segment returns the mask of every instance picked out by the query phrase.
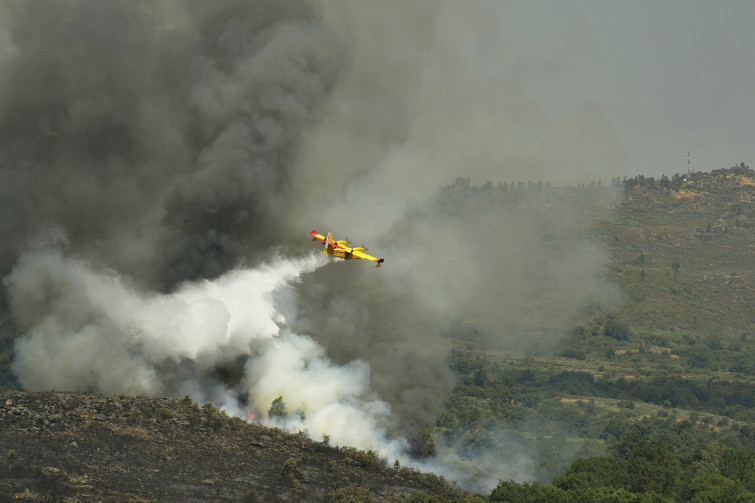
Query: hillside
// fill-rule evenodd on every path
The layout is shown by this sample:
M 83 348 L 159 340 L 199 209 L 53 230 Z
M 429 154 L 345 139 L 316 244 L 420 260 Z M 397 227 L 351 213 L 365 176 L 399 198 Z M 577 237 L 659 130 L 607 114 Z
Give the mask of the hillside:
M 643 334 L 682 331 L 695 331 L 708 334 L 707 338 L 740 339 L 746 344 L 755 323 L 755 312 L 751 309 L 755 294 L 755 263 L 751 260 L 755 247 L 755 211 L 752 204 L 755 193 L 755 179 L 749 169 L 734 168 L 710 173 L 698 173 L 677 189 L 656 184 L 627 184 L 627 194 L 614 220 L 603 224 L 613 259 L 615 277 L 627 293 L 629 301 L 622 314 Z
M 533 466 L 523 477 L 548 482 L 559 474 L 577 457 L 604 455 L 631 428 L 672 445 L 679 454 L 693 456 L 713 441 L 735 449 L 755 450 L 755 312 L 752 308 L 755 297 L 755 208 L 755 174 L 744 165 L 708 173 L 694 173 L 688 182 L 678 175 L 658 180 L 643 177 L 569 189 L 504 186 L 492 189 L 494 204 L 515 204 L 520 213 L 544 215 L 540 243 L 558 248 L 575 239 L 588 239 L 603 246 L 611 259 L 604 274 L 622 290 L 619 303 L 599 300 L 586 307 L 566 325 L 543 325 L 548 313 L 521 321 L 517 329 L 535 342 L 560 332 L 561 344 L 554 350 L 513 351 L 500 343 L 500 335 L 477 330 L 472 319 L 453 334 L 456 340 L 453 366 L 460 378 L 438 423 L 446 444 L 471 456 L 484 445 L 499 462 L 524 451 Z M 447 191 L 454 211 L 472 211 L 485 188 L 469 187 L 464 196 Z M 568 210 L 573 217 L 571 233 L 559 233 L 546 223 L 557 221 L 558 214 Z M 547 303 L 534 294 L 529 296 L 532 311 L 541 312 Z M 561 202 L 579 200 L 579 213 Z M 493 441 L 503 436 L 509 440 L 506 444 Z
M 227 416 L 211 406 L 199 407 L 189 400 L 116 397 L 67 393 L 34 393 L 7 391 L 0 393 L 0 500 L 19 499 L 25 501 L 126 501 L 196 502 L 217 501 L 321 501 L 336 490 L 348 494 L 366 490 L 377 500 L 407 497 L 415 493 L 458 495 L 442 478 L 387 464 L 373 453 L 313 442 L 303 434 L 293 435 Z
M 669 450 L 685 470 L 679 487 L 694 487 L 697 476 L 724 476 L 740 484 L 750 476 L 734 475 L 720 463 L 724 451 L 751 460 L 755 449 L 755 273 L 755 174 L 743 164 L 729 169 L 656 180 L 644 177 L 560 189 L 543 183 L 473 187 L 464 178 L 443 189 L 430 211 L 445 217 L 495 214 L 515 217 L 531 228 L 539 251 L 520 293 L 526 301 L 508 322 L 492 331 L 472 318 L 458 320 L 448 331 L 454 347 L 448 361 L 458 380 L 437 420 L 435 436 L 440 458 L 452 460 L 463 487 L 488 487 L 498 479 L 547 483 L 556 480 L 583 458 L 619 457 L 626 438 L 636 432 Z M 189 400 L 110 397 L 57 393 L 40 394 L 5 391 L 0 398 L 0 494 L 47 501 L 55 494 L 77 495 L 80 500 L 238 501 L 242 499 L 322 501 L 334 497 L 333 491 L 366 489 L 378 501 L 408 497 L 418 491 L 452 500 L 461 496 L 441 478 L 394 467 L 370 453 L 334 447 L 224 416 L 211 406 L 199 407 Z M 606 255 L 604 275 L 620 294 L 615 298 L 595 298 L 566 319 L 555 311 L 550 279 L 539 263 L 556 262 L 564 250 L 579 249 L 583 242 L 595 243 Z M 0 386 L 11 389 L 17 386 L 10 369 L 13 342 L 21 329 L 7 319 L 0 326 Z
M 626 195 L 611 220 L 601 222 L 603 242 L 610 251 L 612 262 L 609 277 L 621 286 L 626 301 L 612 312 L 592 311 L 574 327 L 569 345 L 591 355 L 610 357 L 611 349 L 618 360 L 629 359 L 636 370 L 642 371 L 642 354 L 665 355 L 665 371 L 704 376 L 716 375 L 741 378 L 749 382 L 755 373 L 755 361 L 749 356 L 755 348 L 755 312 L 752 308 L 755 297 L 755 262 L 751 259 L 755 248 L 755 209 L 752 204 L 755 193 L 755 178 L 749 168 L 742 166 L 710 173 L 695 173 L 689 181 L 672 186 L 669 181 L 628 180 L 625 184 Z M 584 337 L 579 334 L 597 332 L 605 337 Z

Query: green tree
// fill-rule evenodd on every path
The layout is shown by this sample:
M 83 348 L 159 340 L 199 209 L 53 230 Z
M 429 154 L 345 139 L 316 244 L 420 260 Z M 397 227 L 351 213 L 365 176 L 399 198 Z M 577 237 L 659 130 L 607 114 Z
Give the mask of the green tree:
M 568 495 L 561 489 L 552 485 L 544 485 L 536 481 L 526 482 L 519 484 L 512 481 L 501 481 L 498 485 L 491 493 L 489 500 L 493 502 L 520 503 L 556 503 L 570 501 Z
M 636 430 L 628 430 L 617 446 L 617 450 L 620 457 L 620 467 L 625 475 L 624 486 L 631 491 L 636 493 L 651 492 L 670 496 L 674 496 L 679 490 L 682 472 L 680 459 L 667 444 L 659 441 L 652 441 L 645 438 Z
M 617 461 L 609 457 L 596 457 L 575 459 L 563 474 L 553 480 L 553 485 L 567 491 L 586 487 L 616 487 L 620 485 L 623 478 L 623 474 Z
M 630 333 L 630 328 L 625 324 L 615 320 L 610 320 L 605 323 L 604 330 L 604 335 L 618 340 L 628 340 Z
M 288 412 L 282 396 L 279 396 L 272 401 L 271 406 L 268 412 L 268 416 L 285 417 L 288 415 Z
M 686 494 L 687 500 L 693 503 L 755 503 L 755 495 L 746 489 L 740 484 L 719 474 L 706 474 L 696 477 L 688 484 Z
M 431 432 L 429 429 L 425 428 L 415 438 L 412 444 L 411 455 L 416 458 L 423 458 L 434 457 L 437 453 L 437 448 Z
M 632 493 L 623 488 L 603 487 L 594 487 L 573 490 L 567 493 L 569 497 L 568 502 L 589 503 L 675 503 L 673 500 L 663 497 L 655 493 L 646 493 L 638 494 Z
M 487 383 L 487 373 L 484 367 L 481 367 L 475 371 L 473 377 L 473 381 L 475 386 L 480 387 L 484 387 Z
M 724 453 L 719 463 L 719 468 L 722 474 L 729 478 L 742 482 L 749 491 L 755 492 L 755 452 L 750 451 L 727 449 Z

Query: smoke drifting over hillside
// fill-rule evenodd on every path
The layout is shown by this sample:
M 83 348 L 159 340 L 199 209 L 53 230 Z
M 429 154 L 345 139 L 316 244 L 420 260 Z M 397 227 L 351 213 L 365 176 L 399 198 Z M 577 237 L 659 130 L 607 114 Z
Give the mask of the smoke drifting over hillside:
M 595 107 L 556 121 L 547 121 L 510 80 L 485 72 L 487 37 L 495 37 L 496 5 L 418 2 L 191 1 L 151 3 L 74 0 L 49 3 L 12 2 L 1 5 L 0 90 L 0 266 L 6 288 L 3 303 L 30 332 L 16 346 L 16 372 L 27 389 L 83 389 L 94 385 L 110 393 L 189 394 L 238 412 L 246 405 L 264 416 L 274 398 L 282 395 L 297 425 L 341 441 L 398 455 L 403 439 L 432 424 L 454 381 L 446 363 L 450 344 L 443 336 L 451 322 L 472 317 L 506 341 L 504 323 L 516 318 L 527 267 L 552 272 L 550 307 L 563 321 L 588 299 L 615 293 L 598 279 L 602 252 L 586 243 L 558 255 L 536 252 L 537 221 L 501 210 L 484 218 L 474 212 L 449 219 L 431 212 L 437 188 L 462 175 L 484 180 L 550 179 L 555 182 L 609 177 L 599 171 L 622 155 Z M 307 234 L 313 227 L 366 242 L 387 261 L 380 271 L 361 263 L 335 264 L 314 256 Z

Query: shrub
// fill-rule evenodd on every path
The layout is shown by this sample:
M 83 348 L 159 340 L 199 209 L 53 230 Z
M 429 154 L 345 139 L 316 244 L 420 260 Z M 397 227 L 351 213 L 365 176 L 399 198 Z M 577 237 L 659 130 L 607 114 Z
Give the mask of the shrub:
M 327 500 L 331 503 L 375 503 L 376 501 L 371 495 L 368 489 L 355 486 L 347 486 L 328 493 Z
M 162 419 L 171 419 L 175 417 L 175 413 L 171 410 L 166 408 L 164 408 L 160 410 L 159 414 Z

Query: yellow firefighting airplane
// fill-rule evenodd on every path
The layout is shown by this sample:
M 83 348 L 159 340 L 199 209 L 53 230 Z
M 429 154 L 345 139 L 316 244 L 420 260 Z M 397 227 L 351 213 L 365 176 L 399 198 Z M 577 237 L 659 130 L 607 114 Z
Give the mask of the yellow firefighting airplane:
M 348 242 L 344 240 L 340 241 L 335 241 L 332 236 L 332 232 L 328 234 L 327 238 L 317 233 L 317 230 L 312 230 L 310 234 L 313 236 L 312 241 L 320 241 L 324 243 L 323 253 L 329 255 L 346 259 L 366 259 L 377 263 L 376 267 L 380 267 L 385 260 L 382 258 L 377 258 L 365 253 L 363 247 L 358 247 L 352 248 L 347 246 Z

